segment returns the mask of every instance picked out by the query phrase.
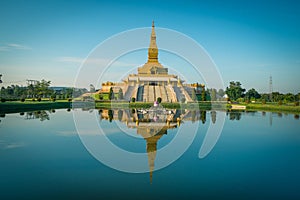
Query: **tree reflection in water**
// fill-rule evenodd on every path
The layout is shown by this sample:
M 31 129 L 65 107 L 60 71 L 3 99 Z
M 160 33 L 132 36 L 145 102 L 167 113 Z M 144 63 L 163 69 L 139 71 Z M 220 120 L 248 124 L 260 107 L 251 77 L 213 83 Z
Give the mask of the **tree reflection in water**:
M 229 115 L 229 119 L 232 120 L 240 120 L 241 118 L 241 114 L 243 113 L 236 111 L 231 111 L 226 113 L 228 114 L 226 115 Z
M 49 120 L 50 120 L 49 113 L 48 115 L 47 111 L 43 110 L 41 111 L 27 112 L 25 116 L 26 121 L 27 120 L 34 119 L 40 119 L 40 121 Z M 53 111 L 54 110 L 50 111 L 53 112 Z

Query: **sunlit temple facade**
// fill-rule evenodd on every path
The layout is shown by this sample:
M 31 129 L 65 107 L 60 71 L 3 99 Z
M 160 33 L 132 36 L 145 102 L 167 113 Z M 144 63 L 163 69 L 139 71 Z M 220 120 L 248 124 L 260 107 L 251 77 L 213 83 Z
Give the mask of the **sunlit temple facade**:
M 192 97 L 193 89 L 197 94 L 203 87 L 203 85 L 193 84 L 183 84 L 185 80 L 181 80 L 177 75 L 173 75 L 168 73 L 168 69 L 161 64 L 158 59 L 158 55 L 159 51 L 156 42 L 156 36 L 154 22 L 152 22 L 152 30 L 150 40 L 150 44 L 148 50 L 148 59 L 146 63 L 142 66 L 138 68 L 138 74 L 131 74 L 124 79 L 122 83 L 116 83 L 110 82 L 102 83 L 102 87 L 98 93 L 102 94 L 110 92 L 109 91 L 111 87 L 114 93 L 118 93 L 120 89 L 123 93 L 123 99 L 128 101 L 134 97 L 136 101 L 147 102 L 154 102 L 159 96 L 163 102 L 177 102 L 182 101 L 189 102 L 193 101 Z

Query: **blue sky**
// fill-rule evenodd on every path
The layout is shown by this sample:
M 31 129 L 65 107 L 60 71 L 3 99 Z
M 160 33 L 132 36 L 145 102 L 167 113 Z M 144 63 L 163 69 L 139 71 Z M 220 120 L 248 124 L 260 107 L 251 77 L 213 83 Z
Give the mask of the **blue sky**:
M 76 75 L 83 59 L 87 57 L 92 49 L 109 37 L 129 29 L 144 27 L 150 27 L 154 18 L 157 27 L 168 28 L 181 32 L 197 41 L 209 54 L 217 65 L 226 87 L 231 80 L 239 80 L 246 89 L 255 88 L 261 92 L 267 92 L 269 87 L 269 75 L 273 76 L 273 91 L 299 93 L 300 89 L 299 79 L 300 71 L 300 1 L 294 1 L 155 1 L 54 1 L 27 1 L 1 0 L 0 5 L 0 71 L 3 75 L 2 79 L 5 84 L 25 84 L 24 79 L 44 79 L 52 81 L 52 85 L 59 86 L 72 86 Z M 146 61 L 147 55 L 143 56 L 130 63 L 141 64 Z M 164 58 L 162 53 L 160 60 L 164 65 Z

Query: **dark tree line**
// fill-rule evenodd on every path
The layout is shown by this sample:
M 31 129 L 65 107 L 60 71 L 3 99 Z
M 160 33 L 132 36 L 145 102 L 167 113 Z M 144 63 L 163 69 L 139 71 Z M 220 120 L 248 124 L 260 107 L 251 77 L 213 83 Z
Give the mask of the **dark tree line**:
M 241 83 L 237 81 L 238 82 L 231 81 L 225 92 L 228 96 L 229 100 L 234 101 L 256 101 L 256 100 L 264 102 L 278 102 L 282 101 L 289 102 L 298 102 L 300 98 L 300 93 L 296 94 L 288 93 L 284 94 L 277 92 L 273 92 L 270 94 L 263 93 L 261 94 L 257 92 L 254 88 L 252 88 L 247 91 L 243 88 Z
M 50 87 L 51 81 L 47 81 L 43 79 L 43 80 L 39 81 L 35 84 L 31 84 L 27 86 L 12 85 L 10 86 L 5 87 L 1 87 L 1 90 L 0 97 L 2 101 L 9 100 L 19 100 L 28 98 L 37 99 L 41 98 L 62 99 L 66 99 L 76 97 L 81 95 L 87 91 L 86 89 L 77 89 L 65 87 L 59 90 L 54 90 L 54 89 Z

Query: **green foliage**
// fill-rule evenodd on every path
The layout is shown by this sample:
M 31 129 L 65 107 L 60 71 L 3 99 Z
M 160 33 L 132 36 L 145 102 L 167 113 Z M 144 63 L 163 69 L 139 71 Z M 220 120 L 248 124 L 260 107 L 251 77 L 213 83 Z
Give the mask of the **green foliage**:
M 108 96 L 109 100 L 113 100 L 114 98 L 114 94 L 112 86 L 109 91 L 109 95 Z
M 205 88 L 204 84 L 202 87 L 201 94 L 201 101 L 206 101 L 207 100 L 206 96 L 207 96 L 205 89 Z
M 6 102 L 6 99 L 5 98 L 1 98 L 1 102 Z
M 296 98 L 295 95 L 292 94 L 292 93 L 288 93 L 284 95 L 284 100 L 286 100 L 288 102 L 294 102 Z
M 216 101 L 217 99 L 217 90 L 213 88 L 214 89 L 210 89 L 209 91 L 210 99 L 212 101 Z
M 231 81 L 229 87 L 226 87 L 226 93 L 228 96 L 230 100 L 237 100 L 239 98 L 244 97 L 244 95 L 245 89 L 241 87 L 241 83 L 237 81 L 238 82 Z
M 295 106 L 299 106 L 299 101 L 297 101 L 295 102 L 294 103 Z
M 158 96 L 157 101 L 159 104 L 162 102 L 162 98 L 160 97 L 159 98 Z
M 262 104 L 266 104 L 266 100 L 264 99 L 262 99 Z
M 122 121 L 123 113 L 123 111 L 122 110 L 118 110 L 118 120 L 121 121 Z
M 279 100 L 278 103 L 278 105 L 282 105 L 283 104 L 282 100 Z
M 225 91 L 223 89 L 219 89 L 218 91 L 218 95 L 221 97 L 223 97 L 225 95 Z
M 100 94 L 95 94 L 93 95 L 95 100 L 100 100 Z
M 244 98 L 239 98 L 237 99 L 236 100 L 236 101 L 242 103 L 240 102 L 244 102 Z
M 252 88 L 248 90 L 245 95 L 245 98 L 249 100 L 255 100 L 261 98 L 261 95 L 253 88 Z
M 134 103 L 136 101 L 135 97 L 132 97 L 131 101 Z
M 114 113 L 113 114 L 113 110 L 109 110 L 108 112 L 109 122 L 112 122 Z
M 121 88 L 120 88 L 118 92 L 118 99 L 121 100 L 125 97 L 123 97 L 123 92 Z
M 192 94 L 192 96 L 191 97 L 193 101 L 196 101 L 197 100 L 196 91 L 193 87 Z
M 180 101 L 181 103 L 185 103 L 186 100 L 185 97 L 182 97 Z

